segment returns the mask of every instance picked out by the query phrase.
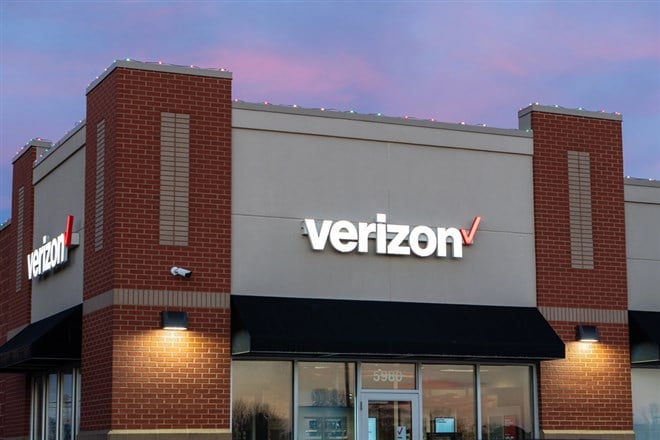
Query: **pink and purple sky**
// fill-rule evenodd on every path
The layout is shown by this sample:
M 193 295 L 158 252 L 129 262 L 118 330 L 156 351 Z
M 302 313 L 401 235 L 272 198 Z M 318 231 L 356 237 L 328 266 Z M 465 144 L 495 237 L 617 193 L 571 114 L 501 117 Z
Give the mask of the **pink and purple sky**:
M 85 115 L 85 90 L 88 84 L 116 59 L 125 58 L 213 68 L 226 68 L 233 72 L 234 97 L 246 101 L 382 114 L 517 129 L 517 111 L 531 102 L 623 114 L 624 174 L 635 177 L 660 179 L 660 1 L 553 2 L 547 1 L 489 2 L 395 1 L 24 1 L 0 0 L 0 224 L 10 217 L 12 160 L 17 151 L 32 138 L 42 137 L 56 142 Z

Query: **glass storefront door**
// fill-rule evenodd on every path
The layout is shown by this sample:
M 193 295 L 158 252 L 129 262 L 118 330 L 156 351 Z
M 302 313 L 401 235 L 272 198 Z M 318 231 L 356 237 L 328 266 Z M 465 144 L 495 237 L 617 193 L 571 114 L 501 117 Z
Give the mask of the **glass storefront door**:
M 419 424 L 419 394 L 408 393 L 363 392 L 360 402 L 361 434 L 360 440 L 421 440 Z

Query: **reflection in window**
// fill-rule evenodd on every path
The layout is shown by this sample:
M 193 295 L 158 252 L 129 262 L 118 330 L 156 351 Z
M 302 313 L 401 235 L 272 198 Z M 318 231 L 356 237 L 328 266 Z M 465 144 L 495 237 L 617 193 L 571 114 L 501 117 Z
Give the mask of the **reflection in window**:
M 232 366 L 232 440 L 291 440 L 292 412 L 292 363 L 283 361 L 233 361 Z
M 631 371 L 632 393 L 633 399 L 633 425 L 635 433 L 636 440 L 654 440 L 660 438 L 660 370 L 648 368 L 633 368 Z
M 533 438 L 534 427 L 533 400 L 533 365 L 422 364 L 419 380 L 416 375 L 419 364 L 407 363 L 363 362 L 359 365 L 355 362 L 269 361 L 232 361 L 232 440 L 293 440 L 292 426 L 296 427 L 296 440 L 354 440 L 358 438 L 355 406 L 357 373 L 361 375 L 361 389 L 368 393 L 374 390 L 396 393 L 400 390 L 416 390 L 419 383 L 422 400 L 423 440 L 528 440 Z M 378 424 L 368 416 L 365 429 L 369 440 L 379 432 Z M 293 403 L 297 404 L 294 419 Z
M 409 400 L 371 400 L 368 404 L 368 440 L 388 439 L 399 440 L 408 440 L 416 438 L 416 434 L 413 430 L 413 421 L 415 417 L 413 413 L 413 403 Z
M 44 376 L 38 376 L 34 378 L 33 385 L 33 400 L 32 404 L 33 412 L 33 428 L 32 439 L 42 439 L 43 433 L 43 413 L 42 409 L 44 408 L 44 384 L 45 380 Z
M 298 365 L 298 440 L 346 440 L 354 438 L 355 363 L 301 362 Z
M 476 435 L 475 422 L 475 376 L 474 367 L 470 365 L 423 365 L 422 370 L 422 382 L 423 414 L 425 438 L 434 436 L 428 436 L 429 433 L 460 433 L 455 437 L 464 440 L 474 440 Z
M 61 402 L 60 407 L 61 411 L 60 422 L 60 439 L 72 439 L 73 399 L 73 383 L 71 374 L 66 374 L 62 376 L 61 383 Z
M 33 377 L 32 386 L 32 421 L 30 438 L 34 440 L 73 440 L 79 430 L 80 401 L 79 397 L 80 375 L 77 369 L 63 372 L 47 374 Z
M 47 399 L 47 437 L 46 435 L 47 440 L 56 440 L 57 426 L 57 414 L 58 392 L 57 374 L 51 374 L 48 376 Z
M 533 438 L 533 420 L 530 385 L 531 381 L 531 368 L 527 366 L 490 366 L 482 365 L 480 369 L 481 389 L 482 429 L 483 440 L 521 440 Z

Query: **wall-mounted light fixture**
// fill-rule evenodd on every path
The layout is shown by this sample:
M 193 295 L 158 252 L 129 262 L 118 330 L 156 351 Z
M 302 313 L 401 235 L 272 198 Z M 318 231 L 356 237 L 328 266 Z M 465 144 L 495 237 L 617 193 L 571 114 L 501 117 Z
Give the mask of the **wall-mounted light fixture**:
M 183 311 L 161 311 L 161 325 L 162 329 L 173 330 L 186 330 L 188 327 L 188 317 L 187 312 Z
M 587 325 L 576 325 L 576 340 L 582 342 L 600 342 L 600 337 L 599 332 L 597 326 Z

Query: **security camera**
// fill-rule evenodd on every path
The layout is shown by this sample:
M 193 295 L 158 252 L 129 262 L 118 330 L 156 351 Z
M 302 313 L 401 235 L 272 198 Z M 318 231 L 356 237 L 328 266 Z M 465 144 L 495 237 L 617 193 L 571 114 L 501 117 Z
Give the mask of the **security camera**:
M 172 275 L 177 276 L 179 276 L 187 278 L 191 277 L 192 271 L 184 268 L 173 266 L 170 271 Z

